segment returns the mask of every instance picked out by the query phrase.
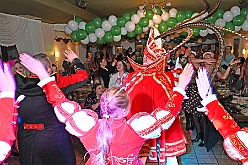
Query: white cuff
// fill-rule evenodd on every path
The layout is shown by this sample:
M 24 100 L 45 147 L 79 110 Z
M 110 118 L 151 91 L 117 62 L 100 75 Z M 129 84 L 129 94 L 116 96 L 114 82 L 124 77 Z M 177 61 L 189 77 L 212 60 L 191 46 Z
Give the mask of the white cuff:
M 0 141 L 0 162 L 4 160 L 8 154 L 11 149 L 11 146 L 7 143 L 3 141 Z
M 0 93 L 0 98 L 15 98 L 15 91 L 4 91 Z
M 174 87 L 173 90 L 174 91 L 178 92 L 184 96 L 185 98 L 186 94 L 185 90 L 179 87 Z
M 217 100 L 217 98 L 215 94 L 214 94 L 212 95 L 211 95 L 205 98 L 201 101 L 201 103 L 204 107 L 208 104 L 216 100 Z
M 42 80 L 37 84 L 38 86 L 42 87 L 52 81 L 55 81 L 55 77 L 53 76 L 51 77 L 49 77 Z

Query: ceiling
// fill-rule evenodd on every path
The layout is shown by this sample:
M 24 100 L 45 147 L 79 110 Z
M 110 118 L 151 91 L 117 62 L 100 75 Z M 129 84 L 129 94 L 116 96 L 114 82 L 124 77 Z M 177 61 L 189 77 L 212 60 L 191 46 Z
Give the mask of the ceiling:
M 83 21 L 88 22 L 92 21 L 96 17 L 104 18 L 109 16 L 113 14 L 118 17 L 122 16 L 126 12 L 137 11 L 139 6 L 143 5 L 146 1 L 147 8 L 151 8 L 150 2 L 160 3 L 164 4 L 165 0 L 102 0 L 84 0 L 87 2 L 87 6 L 84 10 L 75 5 L 75 0 L 0 0 L 0 12 L 3 13 L 17 15 L 21 15 L 26 17 L 35 19 L 39 19 L 43 22 L 52 23 L 66 23 L 70 20 L 73 19 L 74 15 L 81 17 Z M 175 8 L 178 10 L 185 10 L 189 9 L 195 12 L 199 12 L 204 9 L 204 7 L 200 0 L 167 0 L 171 2 L 171 6 L 168 8 Z M 248 0 L 222 0 L 222 4 L 221 7 L 226 10 L 230 10 L 231 6 L 238 6 L 242 8 L 244 7 L 248 7 Z M 218 0 L 208 0 L 212 9 L 217 1 Z M 244 1 L 241 5 L 239 1 Z

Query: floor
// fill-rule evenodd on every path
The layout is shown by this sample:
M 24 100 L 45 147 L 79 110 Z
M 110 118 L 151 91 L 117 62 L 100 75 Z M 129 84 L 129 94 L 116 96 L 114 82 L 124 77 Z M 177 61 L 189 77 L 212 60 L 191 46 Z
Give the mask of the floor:
M 242 164 L 232 160 L 223 152 L 222 142 L 220 142 L 216 145 L 213 148 L 213 149 L 208 152 L 207 151 L 205 147 L 200 147 L 197 145 L 201 142 L 193 143 L 189 140 L 189 144 L 187 146 L 187 152 L 183 155 L 179 157 L 178 158 L 179 165 L 237 165 Z M 82 144 L 79 141 L 76 137 L 73 137 L 74 145 L 77 161 L 76 165 L 84 165 L 85 163 L 84 156 L 85 151 Z M 18 157 L 13 157 L 13 156 L 8 159 L 8 165 L 20 165 L 18 159 Z M 153 163 L 147 162 L 146 165 L 155 165 L 158 163 Z M 190 140 L 190 136 L 188 132 L 185 132 L 188 138 Z M 182 123 L 182 126 L 185 127 L 185 124 Z M 193 135 L 195 134 L 193 131 Z M 87 155 L 86 157 L 85 159 L 87 159 Z

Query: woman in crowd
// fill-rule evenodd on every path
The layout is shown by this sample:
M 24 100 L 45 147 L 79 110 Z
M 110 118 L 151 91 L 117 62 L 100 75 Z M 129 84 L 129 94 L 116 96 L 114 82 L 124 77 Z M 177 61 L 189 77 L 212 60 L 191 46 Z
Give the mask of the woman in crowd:
M 16 60 L 13 66 L 14 74 L 18 73 L 17 72 L 25 76 L 27 76 L 26 72 L 23 65 L 21 64 L 19 60 Z
M 121 87 L 126 75 L 127 75 L 126 63 L 123 61 L 118 61 L 116 65 L 116 71 L 115 71 L 116 73 L 111 76 L 110 79 L 109 83 L 109 87 L 118 86 L 116 87 Z
M 102 85 L 102 84 L 97 83 L 99 84 L 94 84 L 92 90 L 86 99 L 84 104 L 84 108 L 87 109 L 91 109 L 97 113 L 100 118 L 100 100 L 102 93 L 103 95 L 104 89 Z
M 142 162 L 138 159 L 138 154 L 142 146 L 147 139 L 160 137 L 161 131 L 162 130 L 168 129 L 173 122 L 180 111 L 181 103 L 184 97 L 185 92 L 184 91 L 191 78 L 193 72 L 193 68 L 191 64 L 187 65 L 181 75 L 180 75 L 178 87 L 174 88 L 172 99 L 168 103 L 168 109 L 163 107 L 157 109 L 151 114 L 138 113 L 131 118 L 128 122 L 125 120 L 125 116 L 129 113 L 130 107 L 128 94 L 123 90 L 117 87 L 110 88 L 106 91 L 103 94 L 100 101 L 102 119 L 99 120 L 96 113 L 88 110 L 80 110 L 78 105 L 74 102 L 68 100 L 58 88 L 53 78 L 51 78 L 45 70 L 41 63 L 29 56 L 21 55 L 20 57 L 23 65 L 36 74 L 41 79 L 39 86 L 43 88 L 47 96 L 48 101 L 53 104 L 57 116 L 60 121 L 66 124 L 66 128 L 71 134 L 76 135 L 85 146 L 90 155 L 90 157 L 86 165 L 96 164 L 99 165 L 104 165 L 106 164 L 115 165 L 120 163 L 125 164 L 142 165 Z M 58 99 L 57 95 L 61 96 Z M 174 106 L 169 106 L 170 105 L 176 105 Z

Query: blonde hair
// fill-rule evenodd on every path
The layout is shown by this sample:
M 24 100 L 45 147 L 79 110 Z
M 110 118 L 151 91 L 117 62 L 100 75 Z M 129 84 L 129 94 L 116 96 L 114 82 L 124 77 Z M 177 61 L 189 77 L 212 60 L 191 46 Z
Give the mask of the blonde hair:
M 123 90 L 122 89 L 121 91 L 119 87 L 111 87 L 104 92 L 101 97 L 100 102 L 101 109 L 101 113 L 100 113 L 103 118 L 100 122 L 98 131 L 96 136 L 98 140 L 98 149 L 99 153 L 97 155 L 93 156 L 93 160 L 94 164 L 101 165 L 105 165 L 106 163 L 106 155 L 108 154 L 109 150 L 109 141 L 113 136 L 111 128 L 110 124 L 109 126 L 108 118 L 115 118 L 119 116 L 123 111 L 124 110 L 129 108 L 129 102 L 130 102 L 128 94 Z

